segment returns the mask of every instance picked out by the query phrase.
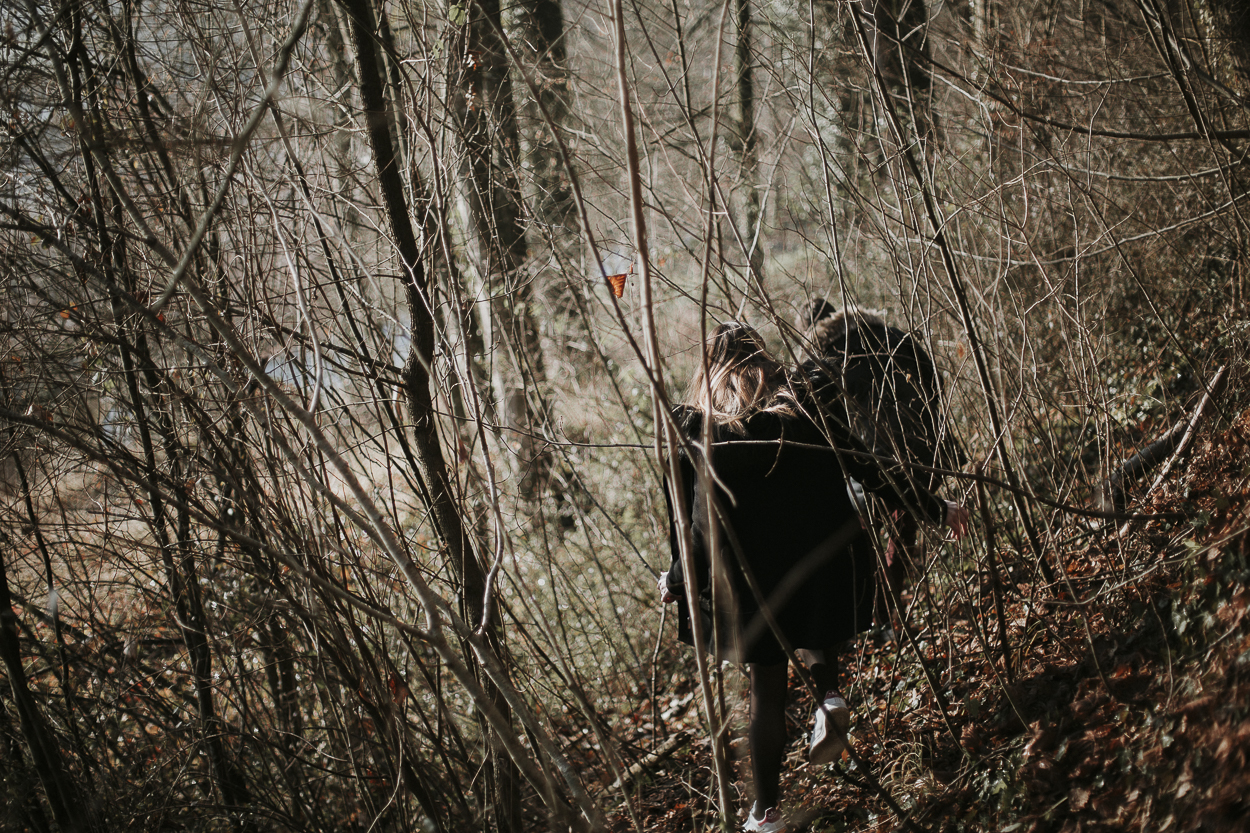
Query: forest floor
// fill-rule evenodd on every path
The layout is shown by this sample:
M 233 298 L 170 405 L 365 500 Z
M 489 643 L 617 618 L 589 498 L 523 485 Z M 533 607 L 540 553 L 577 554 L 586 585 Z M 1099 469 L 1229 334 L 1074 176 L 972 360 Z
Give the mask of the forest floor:
M 1123 531 L 1110 524 L 1053 547 L 1047 558 L 1066 573 L 1053 587 L 1034 587 L 1003 567 L 1004 603 L 996 609 L 988 569 L 965 570 L 965 592 L 955 593 L 914 606 L 912 640 L 882 646 L 864 637 L 843 660 L 843 678 L 853 711 L 850 739 L 861 761 L 814 767 L 803 760 L 813 705 L 792 672 L 782 807 L 793 833 L 847 831 L 1239 831 L 1250 829 L 1250 589 L 1250 416 L 1248 411 L 1221 433 L 1198 440 L 1181 469 L 1136 510 L 1143 514 L 1180 512 L 1186 520 L 1152 520 Z M 669 833 L 717 829 L 709 744 L 699 718 L 699 699 L 687 690 L 667 692 L 630 715 L 640 755 L 679 732 L 672 754 L 650 765 L 632 785 L 633 818 L 622 802 L 612 829 Z M 747 690 L 742 675 L 732 669 L 724 678 L 726 697 L 740 718 Z M 747 761 L 735 762 L 738 830 L 749 802 Z M 742 720 L 737 719 L 731 747 L 743 751 Z M 657 731 L 655 714 L 669 714 Z

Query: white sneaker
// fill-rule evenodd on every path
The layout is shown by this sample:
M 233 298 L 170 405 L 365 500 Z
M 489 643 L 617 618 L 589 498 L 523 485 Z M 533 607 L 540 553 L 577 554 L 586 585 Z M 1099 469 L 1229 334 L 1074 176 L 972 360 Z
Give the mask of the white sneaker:
M 850 714 L 846 701 L 835 690 L 827 693 L 823 702 L 815 714 L 808 759 L 812 764 L 828 764 L 838 759 L 847 745 L 845 738 L 846 731 L 849 726 Z
M 761 818 L 755 816 L 756 805 L 754 805 L 742 830 L 746 833 L 785 833 L 787 826 L 778 808 L 774 807 L 766 810 Z

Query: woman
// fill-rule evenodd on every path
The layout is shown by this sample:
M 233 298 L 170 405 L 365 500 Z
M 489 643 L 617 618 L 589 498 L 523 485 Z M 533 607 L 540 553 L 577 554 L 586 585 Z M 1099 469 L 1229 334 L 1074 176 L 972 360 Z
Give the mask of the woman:
M 693 452 L 679 455 L 685 521 L 691 527 L 699 613 L 710 648 L 720 657 L 746 663 L 750 680 L 750 721 L 748 730 L 755 801 L 743 830 L 776 833 L 787 829 L 778 809 L 781 766 L 785 747 L 786 647 L 794 649 L 824 698 L 815 715 L 808 760 L 829 763 L 843 751 L 850 710 L 838 691 L 837 645 L 870 626 L 872 613 L 874 559 L 845 486 L 848 474 L 892 504 L 934 523 L 946 522 L 958 537 L 966 526 L 967 510 L 914 487 L 904 475 L 874 462 L 831 408 L 819 406 L 819 390 L 831 382 L 818 367 L 799 379 L 790 379 L 752 328 L 737 321 L 719 325 L 708 340 L 705 361 L 692 382 L 685 404 L 675 414 Z M 678 542 L 680 531 L 669 499 L 672 567 L 661 579 L 661 598 L 679 603 L 679 638 L 693 643 Z M 701 449 L 705 427 L 711 442 Z
M 943 417 L 941 377 L 930 354 L 913 334 L 889 325 L 881 312 L 850 306 L 838 311 L 825 300 L 814 302 L 799 321 L 815 356 L 839 388 L 849 416 L 848 422 L 857 437 L 873 452 L 923 467 L 909 469 L 909 474 L 924 490 L 935 491 L 943 477 L 924 469 L 959 468 L 965 460 Z M 885 634 L 896 630 L 891 623 L 895 616 L 901 625 L 903 610 L 900 597 L 909 564 L 919 562 L 919 527 L 914 515 L 895 510 L 884 558 L 877 591 L 875 617 Z

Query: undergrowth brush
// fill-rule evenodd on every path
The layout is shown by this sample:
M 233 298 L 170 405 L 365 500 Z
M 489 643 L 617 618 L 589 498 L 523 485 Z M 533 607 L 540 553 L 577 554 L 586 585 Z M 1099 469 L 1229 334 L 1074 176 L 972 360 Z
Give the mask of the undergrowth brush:
M 813 767 L 803 760 L 813 704 L 792 672 L 783 808 L 794 829 L 823 833 L 906 829 L 918 831 L 1241 831 L 1250 817 L 1250 495 L 1250 411 L 1196 442 L 1184 468 L 1136 509 L 1145 519 L 1120 530 L 1113 521 L 1068 539 L 1080 545 L 1046 553 L 1061 578 L 1053 587 L 1032 586 L 1027 570 L 1010 567 L 1019 554 L 1001 551 L 1002 617 L 996 616 L 986 559 L 929 571 L 927 583 L 914 586 L 910 633 L 894 644 L 865 635 L 842 656 L 854 713 L 851 736 L 860 763 L 847 756 L 831 767 Z M 673 755 L 653 762 L 632 786 L 646 831 L 716 830 L 709 747 L 689 675 L 674 674 L 658 705 L 647 702 L 635 723 L 651 735 L 638 741 L 649 750 L 676 736 Z M 731 749 L 744 754 L 746 677 L 726 665 L 720 680 L 733 722 Z M 749 770 L 744 756 L 736 761 L 740 809 L 749 806 Z M 630 819 L 622 811 L 614 829 L 630 829 Z M 664 716 L 660 726 L 645 718 L 653 712 Z

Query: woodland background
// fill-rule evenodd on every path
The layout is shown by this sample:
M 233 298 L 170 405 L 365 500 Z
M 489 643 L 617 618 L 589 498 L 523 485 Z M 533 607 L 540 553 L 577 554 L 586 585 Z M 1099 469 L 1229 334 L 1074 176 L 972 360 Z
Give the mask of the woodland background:
M 806 357 L 795 315 L 814 299 L 878 308 L 925 340 L 943 370 L 950 422 L 969 460 L 945 492 L 975 509 L 975 533 L 957 546 L 931 539 L 909 597 L 911 630 L 899 644 L 855 643 L 847 657 L 856 756 L 817 773 L 799 762 L 811 703 L 796 695 L 784 809 L 807 830 L 1241 830 L 1247 814 L 1248 719 L 1246 282 L 1250 263 L 1250 16 L 1238 0 L 723 1 L 273 0 L 23 0 L 0 8 L 0 822 L 4 830 L 706 830 L 738 826 L 743 811 L 741 670 L 698 666 L 658 604 L 654 578 L 669 562 L 662 473 L 674 440 L 666 415 L 695 368 L 701 335 L 729 317 L 752 322 L 788 362 Z M 627 273 L 620 299 L 604 277 Z

